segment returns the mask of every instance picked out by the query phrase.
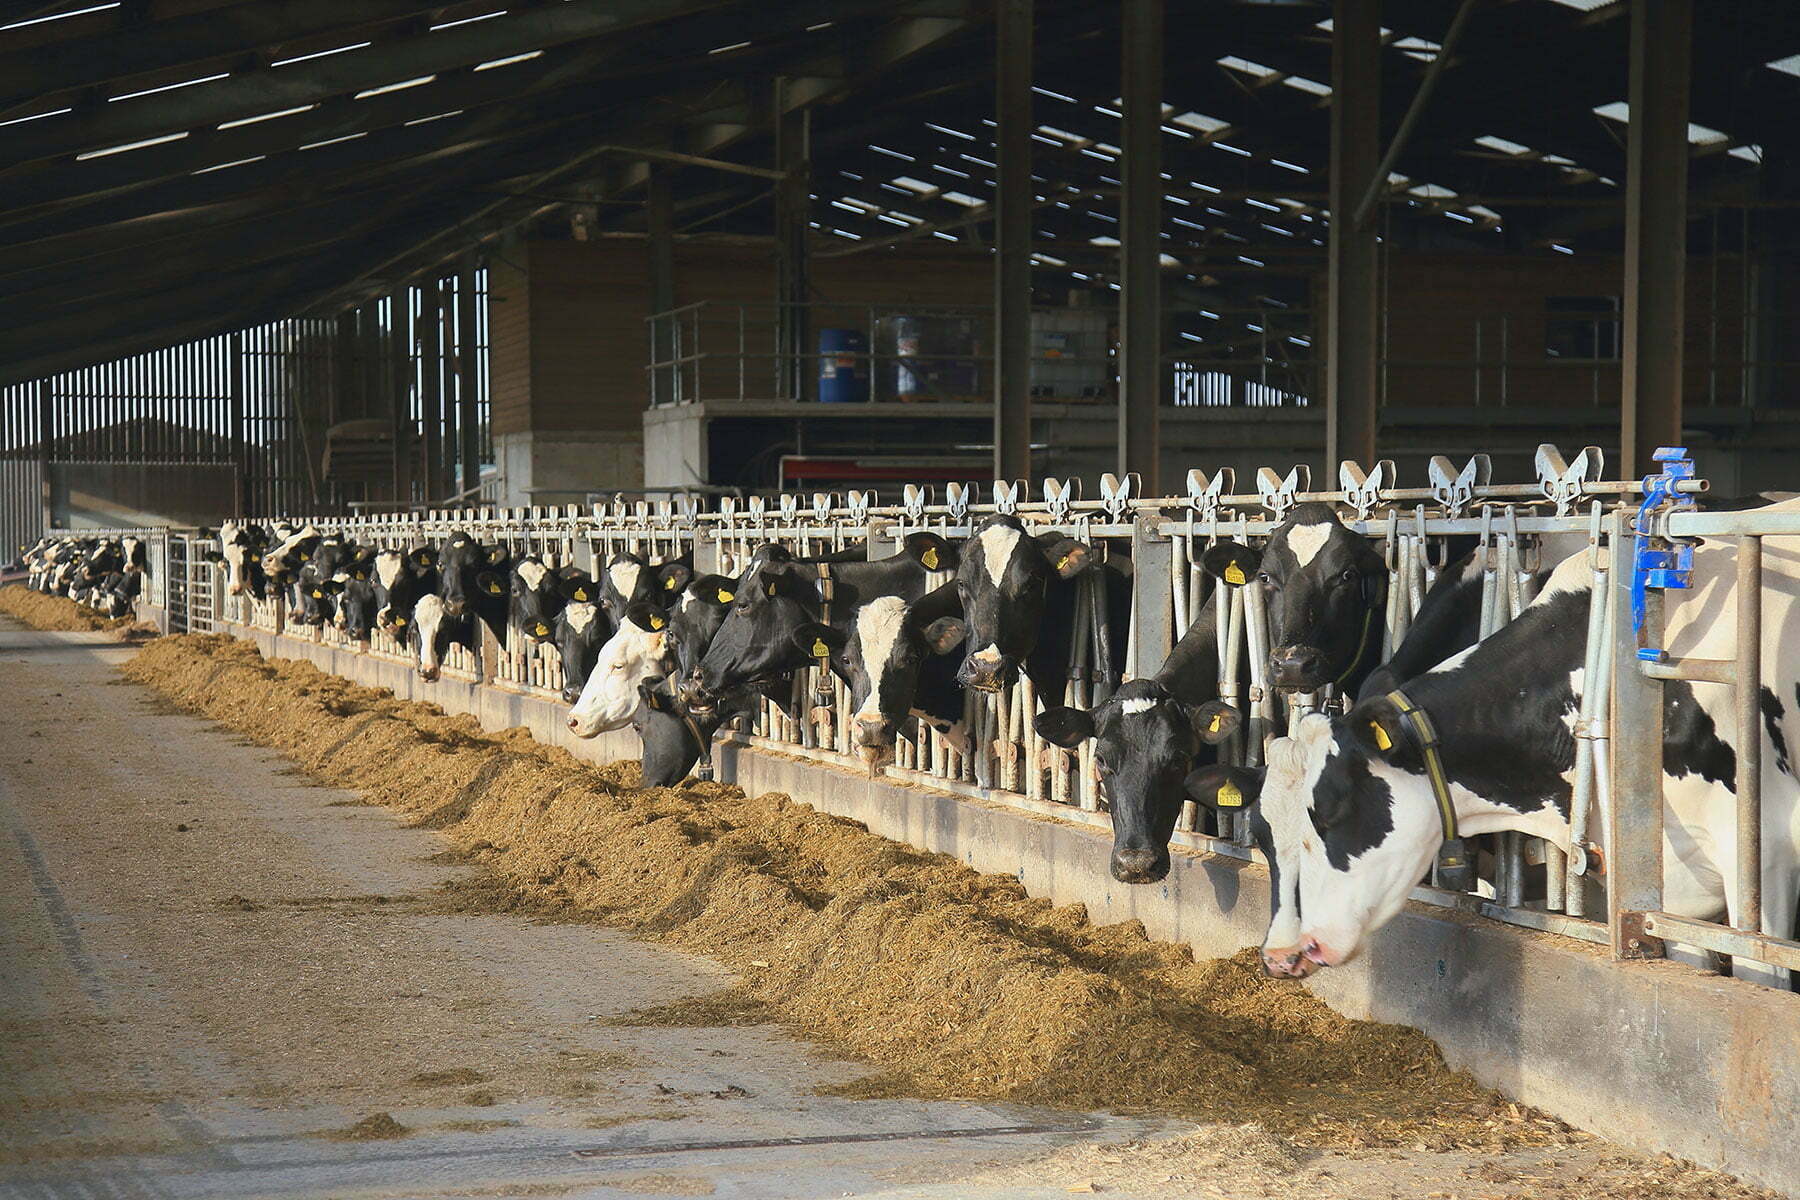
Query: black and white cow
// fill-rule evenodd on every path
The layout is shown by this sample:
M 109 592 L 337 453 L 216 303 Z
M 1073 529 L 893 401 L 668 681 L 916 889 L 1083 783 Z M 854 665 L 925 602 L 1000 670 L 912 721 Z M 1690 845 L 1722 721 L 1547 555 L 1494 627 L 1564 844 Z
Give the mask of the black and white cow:
M 752 719 L 757 709 L 753 692 L 738 692 L 706 713 L 690 713 L 671 689 L 668 680 L 658 678 L 639 684 L 641 703 L 631 721 L 641 739 L 641 785 L 645 787 L 673 787 L 689 774 L 720 728 L 737 718 Z
M 1312 713 L 1270 747 L 1266 773 L 1212 765 L 1193 773 L 1186 790 L 1202 804 L 1255 805 L 1257 832 L 1271 863 L 1273 917 L 1261 953 L 1270 973 L 1299 976 L 1347 961 L 1395 914 L 1431 864 L 1442 839 L 1440 818 L 1414 727 L 1386 695 L 1368 697 L 1340 719 Z M 1584 687 L 1583 656 L 1592 574 L 1585 552 L 1559 563 L 1542 593 L 1518 618 L 1483 641 L 1403 684 L 1405 693 L 1434 724 L 1462 835 L 1518 830 L 1566 848 L 1587 834 L 1569 829 L 1576 720 Z M 1731 688 L 1709 683 L 1667 683 L 1664 692 L 1664 907 L 1680 916 L 1737 921 L 1734 722 Z M 1788 750 L 1800 740 L 1800 665 L 1790 649 L 1800 642 L 1800 538 L 1766 538 L 1762 663 L 1764 694 L 1762 824 L 1762 897 L 1778 934 L 1792 929 L 1800 872 L 1800 791 Z M 1696 551 L 1692 591 L 1671 607 L 1665 639 L 1671 655 L 1706 659 L 1735 658 L 1734 601 L 1734 546 L 1723 538 Z M 1761 972 L 1741 963 L 1739 974 Z
M 1044 698 L 1059 697 L 1069 669 L 1082 589 L 1075 582 L 1096 560 L 1090 546 L 1063 533 L 1032 534 L 1016 516 L 999 514 L 986 518 L 962 548 L 955 578 L 966 626 L 965 655 L 957 676 L 961 683 L 976 690 L 995 691 L 1012 682 L 1022 668 Z M 1104 639 L 1122 656 L 1129 619 L 1129 572 L 1110 562 L 1105 568 L 1108 604 Z M 1099 663 L 1102 673 L 1117 678 L 1119 662 Z
M 921 598 L 945 572 L 955 569 L 957 550 L 937 534 L 917 531 L 906 538 L 899 553 L 874 561 L 831 562 L 793 559 L 782 547 L 762 547 L 737 585 L 730 607 L 700 662 L 684 678 L 680 694 L 693 711 L 703 711 L 725 693 L 785 677 L 815 662 L 814 639 L 802 636 L 803 629 L 822 623 L 847 638 L 860 608 L 879 597 L 895 597 L 909 604 Z
M 1151 678 L 1129 682 L 1092 709 L 1048 708 L 1035 719 L 1038 733 L 1053 744 L 1072 749 L 1088 738 L 1096 738 L 1096 762 L 1115 826 L 1111 871 L 1123 883 L 1154 883 L 1166 877 L 1170 864 L 1168 845 L 1185 800 L 1184 781 L 1194 768 L 1215 761 L 1215 747 L 1235 730 L 1238 716 L 1219 700 L 1220 667 L 1215 607 L 1208 604 Z M 1226 586 L 1260 585 L 1266 593 L 1271 647 L 1270 679 L 1308 691 L 1332 682 L 1352 695 L 1379 660 L 1387 578 L 1384 561 L 1363 538 L 1346 529 L 1328 505 L 1301 504 L 1276 528 L 1260 552 L 1235 543 L 1222 543 L 1207 551 L 1202 564 Z M 1480 572 L 1474 571 L 1478 606 Z M 1456 589 L 1439 578 L 1447 594 Z
M 376 553 L 373 560 L 375 624 L 387 634 L 403 641 L 408 639 L 418 603 L 424 596 L 437 594 L 440 582 L 436 548 L 428 546 L 418 546 L 408 550 L 384 549 Z
M 601 604 L 616 625 L 631 605 L 642 602 L 666 608 L 667 604 L 655 570 L 641 555 L 619 551 L 608 561 L 598 581 L 601 587 Z
M 268 600 L 269 584 L 263 562 L 268 546 L 268 535 L 259 525 L 224 522 L 217 532 L 219 550 L 207 552 L 206 558 L 224 565 L 226 571 L 227 595 L 249 595 L 258 600 Z
M 482 545 L 466 532 L 459 530 L 452 532 L 439 552 L 440 595 L 446 615 L 453 618 L 472 616 L 480 619 L 492 632 L 502 646 L 507 642 L 509 591 L 507 581 L 511 567 L 511 551 L 503 545 Z
M 591 738 L 631 723 L 645 702 L 639 685 L 667 676 L 674 663 L 668 649 L 670 616 L 655 605 L 640 600 L 629 607 L 610 638 L 599 650 L 594 666 L 569 714 L 568 727 L 578 738 Z
M 912 736 L 913 720 L 923 720 L 945 731 L 960 730 L 963 694 L 955 677 L 958 664 L 948 656 L 962 642 L 967 631 L 960 617 L 960 599 L 953 581 L 910 603 L 901 596 L 879 596 L 856 609 L 848 633 L 820 624 L 803 627 L 798 636 L 803 644 L 812 639 L 809 649 L 828 648 L 831 670 L 851 687 L 850 740 L 872 773 L 893 759 L 896 735 Z

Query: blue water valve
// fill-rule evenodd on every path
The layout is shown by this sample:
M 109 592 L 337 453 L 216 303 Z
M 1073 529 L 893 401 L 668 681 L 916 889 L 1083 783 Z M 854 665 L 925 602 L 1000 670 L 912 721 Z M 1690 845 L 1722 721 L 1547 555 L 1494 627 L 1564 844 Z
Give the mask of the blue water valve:
M 1695 478 L 1694 463 L 1685 447 L 1659 447 L 1652 456 L 1663 471 L 1643 478 L 1644 496 L 1633 521 L 1634 545 L 1632 596 L 1633 626 L 1638 635 L 1637 658 L 1658 663 L 1667 657 L 1664 648 L 1646 645 L 1643 638 L 1647 590 L 1689 589 L 1693 564 L 1694 542 L 1668 539 L 1657 534 L 1657 519 L 1666 512 L 1695 507 L 1692 495 L 1678 490 L 1678 483 Z

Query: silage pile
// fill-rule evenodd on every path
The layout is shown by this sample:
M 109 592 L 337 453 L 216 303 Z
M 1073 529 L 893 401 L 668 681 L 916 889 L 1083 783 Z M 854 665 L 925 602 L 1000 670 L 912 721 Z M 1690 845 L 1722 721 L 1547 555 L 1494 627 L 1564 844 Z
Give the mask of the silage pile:
M 599 919 L 718 957 L 740 973 L 746 990 L 808 1036 L 846 1047 L 880 1067 L 867 1090 L 1008 1100 L 1085 1109 L 1141 1110 L 1213 1121 L 1257 1121 L 1281 1134 L 1329 1145 L 1491 1146 L 1563 1141 L 1567 1127 L 1513 1105 L 1447 1068 L 1433 1043 L 1414 1029 L 1342 1019 L 1298 985 L 1261 979 L 1250 954 L 1197 964 L 1185 948 L 1149 941 L 1137 923 L 1095 928 L 1081 909 L 1030 898 L 1012 877 L 981 875 L 945 856 L 921 853 L 774 793 L 752 798 L 725 784 L 635 789 L 636 764 L 592 768 L 518 730 L 484 735 L 475 722 L 326 675 L 305 662 L 265 662 L 251 646 L 218 635 L 159 639 L 123 669 L 129 677 L 292 757 L 314 773 L 443 831 L 499 882 L 505 908 Z
M 35 629 L 47 631 L 86 632 L 108 632 L 128 637 L 139 633 L 134 617 L 108 618 L 81 606 L 66 597 L 34 591 L 22 584 L 8 584 L 0 588 L 0 612 L 15 617 Z M 145 633 L 154 634 L 154 630 L 143 627 Z

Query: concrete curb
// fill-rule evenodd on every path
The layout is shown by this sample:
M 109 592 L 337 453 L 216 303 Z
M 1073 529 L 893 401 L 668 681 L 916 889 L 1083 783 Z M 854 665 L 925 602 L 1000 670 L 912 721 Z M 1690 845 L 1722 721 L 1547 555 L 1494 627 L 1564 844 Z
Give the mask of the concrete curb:
M 1437 1040 L 1450 1064 L 1526 1103 L 1639 1151 L 1672 1153 L 1784 1191 L 1800 1193 L 1800 997 L 1665 962 L 1615 964 L 1604 948 L 1413 903 L 1381 933 L 1355 964 L 1316 975 L 1307 985 L 1346 1016 L 1413 1025 Z M 981 871 L 1014 875 L 1035 895 L 1085 906 L 1097 924 L 1139 919 L 1153 938 L 1189 944 L 1200 957 L 1225 956 L 1260 940 L 1268 919 L 1266 871 L 1256 864 L 1176 847 L 1170 877 L 1151 888 L 1118 884 L 1109 875 L 1106 829 L 760 749 L 736 738 L 715 746 L 718 777 L 754 793 L 777 790 L 825 811 L 859 820 L 879 835 L 954 857 Z M 544 697 L 451 678 L 427 685 L 404 663 L 232 624 L 221 629 L 254 641 L 264 656 L 310 660 L 322 670 L 474 717 L 490 731 L 523 725 L 536 737 L 596 763 L 638 757 L 638 738 L 628 729 L 585 742 L 567 734 L 564 706 Z

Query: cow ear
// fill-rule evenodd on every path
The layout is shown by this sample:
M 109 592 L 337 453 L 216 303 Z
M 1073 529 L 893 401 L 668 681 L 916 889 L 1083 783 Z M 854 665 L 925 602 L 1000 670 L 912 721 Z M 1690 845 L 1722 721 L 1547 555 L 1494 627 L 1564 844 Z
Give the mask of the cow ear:
M 797 628 L 793 635 L 793 641 L 803 654 L 822 663 L 828 662 L 832 655 L 842 650 L 847 641 L 847 635 L 829 626 L 816 622 L 808 622 Z
M 708 574 L 692 580 L 687 587 L 687 594 L 698 601 L 719 607 L 730 604 L 737 596 L 737 583 L 724 575 Z
M 1188 775 L 1184 784 L 1186 795 L 1200 805 L 1221 812 L 1235 812 L 1252 806 L 1259 800 L 1264 776 L 1263 770 L 1215 764 L 1197 769 Z
M 345 586 L 342 582 L 335 580 L 324 581 L 319 585 L 326 595 L 336 596 L 341 594 L 345 591 Z
M 967 634 L 967 626 L 965 622 L 955 617 L 943 617 L 934 621 L 920 632 L 925 645 L 934 654 L 945 654 L 963 642 Z
M 1223 701 L 1215 700 L 1195 707 L 1191 710 L 1191 720 L 1196 734 L 1204 744 L 1216 745 L 1231 737 L 1241 723 L 1241 716 L 1235 707 Z
M 535 642 L 541 643 L 549 640 L 553 631 L 551 625 L 539 617 L 523 628 L 529 638 Z
M 903 546 L 903 552 L 929 571 L 954 570 L 958 567 L 958 555 L 955 547 L 940 535 L 926 531 L 916 531 L 906 537 Z
M 1088 567 L 1092 557 L 1091 549 L 1087 544 L 1078 540 L 1065 537 L 1045 547 L 1045 555 L 1052 569 L 1063 579 L 1072 578 Z
M 486 548 L 486 561 L 493 566 L 498 566 L 506 562 L 510 555 L 510 550 L 507 546 L 498 544 Z
M 772 598 L 782 594 L 787 590 L 790 573 L 787 569 L 764 569 L 757 572 L 753 581 L 755 587 L 761 595 Z
M 223 554 L 217 550 L 209 550 L 205 552 L 203 557 L 208 561 L 216 563 L 224 561 Z
M 1262 556 L 1260 551 L 1237 542 L 1223 541 L 1209 548 L 1203 555 L 1202 567 L 1211 576 L 1229 585 L 1241 586 L 1250 582 L 1259 569 Z
M 657 679 L 641 682 L 638 686 L 639 694 L 646 707 L 653 711 L 662 712 L 673 712 L 674 708 L 672 699 L 660 689 L 664 680 Z
M 409 556 L 413 565 L 422 568 L 429 568 L 435 566 L 437 561 L 437 554 L 435 549 L 430 547 L 420 547 L 412 551 Z
M 1049 708 L 1034 719 L 1034 727 L 1039 736 L 1065 749 L 1073 749 L 1083 741 L 1094 736 L 1095 728 L 1091 712 L 1071 707 Z
M 483 571 L 476 576 L 476 588 L 489 595 L 499 595 L 504 594 L 505 588 L 497 574 L 491 571 Z
M 579 570 L 567 569 L 574 573 L 562 575 L 560 582 L 560 588 L 566 600 L 578 603 L 593 603 L 598 590 L 592 579 Z
M 1357 704 L 1345 718 L 1346 726 L 1359 747 L 1369 756 L 1382 759 L 1401 767 L 1412 766 L 1420 761 L 1417 734 L 1412 724 L 1390 697 L 1384 695 L 1365 700 Z
M 653 633 L 663 633 L 668 628 L 668 619 L 665 613 L 654 605 L 644 601 L 637 601 L 628 606 L 625 613 L 625 619 L 643 631 Z
M 684 589 L 693 577 L 693 571 L 686 564 L 678 563 L 667 563 L 658 568 L 658 575 L 660 582 L 660 590 L 663 594 L 672 596 Z

